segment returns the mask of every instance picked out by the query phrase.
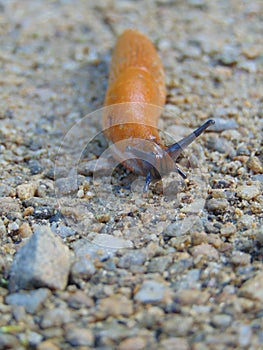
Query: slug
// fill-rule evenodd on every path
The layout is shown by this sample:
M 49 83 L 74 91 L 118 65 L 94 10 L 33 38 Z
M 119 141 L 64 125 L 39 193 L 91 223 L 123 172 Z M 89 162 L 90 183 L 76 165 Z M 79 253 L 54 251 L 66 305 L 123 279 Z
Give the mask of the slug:
M 105 108 L 102 125 L 106 138 L 111 141 L 114 146 L 113 156 L 123 163 L 125 167 L 141 175 L 146 176 L 144 191 L 147 191 L 151 182 L 160 180 L 162 176 L 175 170 L 185 179 L 185 173 L 174 164 L 176 160 L 183 150 L 210 126 L 214 121 L 209 119 L 192 133 L 178 142 L 168 147 L 165 146 L 159 134 L 157 125 L 166 97 L 166 92 L 164 70 L 161 61 L 153 44 L 146 36 L 136 30 L 128 29 L 119 37 L 113 52 L 110 68 L 109 81 L 104 103 Z

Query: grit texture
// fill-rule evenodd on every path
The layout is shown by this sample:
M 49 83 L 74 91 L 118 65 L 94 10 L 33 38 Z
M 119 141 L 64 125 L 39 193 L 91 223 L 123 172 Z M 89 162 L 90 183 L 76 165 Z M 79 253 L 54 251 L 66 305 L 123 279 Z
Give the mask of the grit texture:
M 0 1 L 0 244 L 0 349 L 66 350 L 70 349 L 133 350 L 184 350 L 263 349 L 263 229 L 262 224 L 263 190 L 263 50 L 262 1 L 182 0 L 174 1 L 88 0 L 50 1 Z M 166 104 L 160 119 L 160 133 L 167 144 L 184 136 L 208 119 L 215 119 L 215 124 L 194 142 L 178 161 L 180 168 L 186 172 L 188 179 L 182 180 L 176 172 L 163 177 L 162 181 L 151 185 L 147 194 L 142 193 L 144 179 L 133 174 L 111 158 L 110 145 L 101 131 L 102 111 L 112 50 L 117 38 L 126 28 L 134 28 L 146 34 L 156 47 L 165 69 L 167 92 Z

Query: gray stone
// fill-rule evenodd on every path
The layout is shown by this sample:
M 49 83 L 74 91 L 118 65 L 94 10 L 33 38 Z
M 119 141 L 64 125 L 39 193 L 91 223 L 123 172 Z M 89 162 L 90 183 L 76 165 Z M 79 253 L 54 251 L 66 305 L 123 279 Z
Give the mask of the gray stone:
M 95 272 L 96 270 L 94 265 L 92 261 L 91 260 L 84 257 L 83 258 L 76 261 L 74 263 L 72 266 L 71 271 L 71 279 L 75 282 L 76 282 L 80 279 L 86 280 L 90 279 Z
M 52 327 L 61 326 L 71 321 L 71 316 L 69 310 L 61 307 L 58 307 L 53 309 L 47 310 L 45 311 L 42 317 L 41 324 L 40 324 L 42 328 L 48 328 Z
M 137 249 L 139 250 L 134 250 L 126 252 L 119 260 L 118 266 L 122 268 L 129 268 L 135 265 L 143 265 L 147 258 L 147 257 L 146 253 L 142 250 L 141 250 Z
M 225 130 L 234 129 L 238 128 L 238 125 L 235 119 L 226 119 L 218 117 L 213 118 L 213 119 L 215 122 L 215 124 L 209 127 L 209 130 L 212 131 L 220 132 Z
M 70 266 L 70 253 L 68 249 L 57 236 L 56 238 L 48 226 L 37 226 L 33 234 L 25 245 L 21 247 L 16 255 L 12 265 L 10 278 L 9 289 L 12 293 L 20 289 L 28 289 L 36 287 L 47 287 L 51 289 L 64 289 L 67 284 Z
M 26 312 L 33 314 L 38 310 L 39 310 L 44 301 L 51 295 L 51 291 L 45 288 L 39 288 L 39 289 L 31 291 L 26 292 L 22 292 L 10 294 L 6 297 L 6 303 L 12 305 L 22 306 L 25 308 Z
M 151 273 L 156 272 L 162 273 L 167 270 L 168 266 L 171 264 L 172 260 L 173 260 L 171 256 L 162 256 L 154 258 L 150 261 L 150 262 L 148 266 L 147 272 Z
M 81 346 L 90 346 L 92 345 L 94 341 L 94 337 L 90 329 L 86 328 L 68 328 L 66 334 L 66 338 L 67 342 L 74 347 Z
M 135 300 L 145 304 L 150 303 L 155 303 L 160 302 L 163 300 L 165 293 L 165 289 L 166 289 L 164 284 L 154 281 L 144 281 L 140 288 L 138 292 L 135 296 Z

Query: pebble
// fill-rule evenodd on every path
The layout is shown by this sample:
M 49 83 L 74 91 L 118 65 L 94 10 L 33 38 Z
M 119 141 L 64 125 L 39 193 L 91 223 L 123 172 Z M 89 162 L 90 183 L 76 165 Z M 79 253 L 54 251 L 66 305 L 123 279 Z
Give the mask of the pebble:
M 0 238 L 3 238 L 6 234 L 7 233 L 6 228 L 4 224 L 4 223 L 0 217 Z
M 235 234 L 237 230 L 236 225 L 230 222 L 227 223 L 223 225 L 225 226 L 221 227 L 220 231 L 220 235 L 227 238 L 230 237 Z
M 27 242 L 26 244 L 21 247 L 16 255 L 12 265 L 10 278 L 9 289 L 12 292 L 16 291 L 20 289 L 38 287 L 47 287 L 53 289 L 64 289 L 67 284 L 70 265 L 70 254 L 69 250 L 62 242 L 59 238 L 55 237 L 49 226 L 36 226 L 34 233 Z
M 253 216 L 252 216 L 248 214 L 245 214 L 243 215 L 238 219 L 237 226 L 240 230 L 240 228 L 243 229 L 248 229 L 252 227 L 253 227 L 254 223 L 254 219 Z
M 35 175 L 41 173 L 43 170 L 43 168 L 40 162 L 34 159 L 30 159 L 32 160 L 29 160 L 28 164 L 28 168 L 29 168 L 32 175 Z
M 75 230 L 74 230 L 70 227 L 63 225 L 59 225 L 61 226 L 56 227 L 56 223 L 52 223 L 54 224 L 51 226 L 52 231 L 54 232 L 62 238 L 64 238 L 72 236 L 76 234 Z
M 148 266 L 147 271 L 148 273 L 152 273 L 156 272 L 158 273 L 162 273 L 167 270 L 172 261 L 173 260 L 171 256 L 161 256 L 151 259 L 151 260 Z
M 42 316 L 42 318 L 40 324 L 41 328 L 60 327 L 70 322 L 71 320 L 71 315 L 69 311 L 69 310 L 64 307 L 57 307 L 57 308 L 45 310 L 45 311 Z
M 73 327 L 68 327 L 66 330 L 66 339 L 69 344 L 74 347 L 83 346 L 92 346 L 94 342 L 94 336 L 91 330 L 87 328 L 83 328 L 75 327 L 71 326 Z
M 164 299 L 165 295 L 166 288 L 164 284 L 159 282 L 153 281 L 144 281 L 139 290 L 135 296 L 135 300 L 145 304 L 156 303 L 160 302 Z
M 34 196 L 36 191 L 37 187 L 35 183 L 30 183 L 26 184 L 22 184 L 18 186 L 17 187 L 17 195 L 20 200 L 23 200 L 28 199 Z
M 247 163 L 247 167 L 251 170 L 256 174 L 262 174 L 263 172 L 263 167 L 262 163 L 259 159 L 259 158 L 255 156 L 251 156 L 248 160 Z
M 38 206 L 34 208 L 34 210 L 33 214 L 35 218 L 40 219 L 48 219 L 54 215 L 55 214 L 55 210 L 54 207 L 50 206 Z
M 0 349 L 11 349 L 22 350 L 25 348 L 21 346 L 20 347 L 20 343 L 16 336 L 17 335 L 9 334 L 0 333 Z
M 124 316 L 125 317 L 131 316 L 133 312 L 133 304 L 132 300 L 129 299 L 123 295 L 117 294 L 110 296 L 110 297 L 99 300 L 98 307 L 99 311 L 98 312 L 100 316 L 101 317 L 105 318 L 109 316 L 116 317 Z
M 190 350 L 190 346 L 187 340 L 187 339 L 179 337 L 170 337 L 170 338 L 162 340 L 161 340 L 159 349 L 162 350 Z
M 0 201 L 0 213 L 1 211 L 2 215 L 9 216 L 11 215 L 15 217 L 21 217 L 20 210 L 20 206 L 17 200 L 18 199 L 16 199 L 9 197 L 2 197 Z
M 145 349 L 146 345 L 146 340 L 143 338 L 139 336 L 135 336 L 137 337 L 132 337 L 124 340 L 120 343 L 117 349 L 120 350 L 140 350 Z
M 232 254 L 231 261 L 233 265 L 239 265 L 244 266 L 249 265 L 251 261 L 251 257 L 250 254 L 245 253 L 240 251 L 233 251 Z
M 132 241 L 124 239 L 119 237 L 115 237 L 111 235 L 107 234 L 101 234 L 103 233 L 96 235 L 92 242 L 94 244 L 103 247 L 107 249 L 112 249 L 114 250 L 126 248 L 133 248 L 133 244 Z
M 215 122 L 216 123 L 209 127 L 210 132 L 211 131 L 220 132 L 226 130 L 233 129 L 237 129 L 238 127 L 238 125 L 235 119 L 231 119 L 231 118 L 226 119 L 218 117 L 213 117 L 213 119 Z
M 34 348 L 43 340 L 43 336 L 36 332 L 30 331 L 25 334 L 18 335 L 22 343 L 28 343 L 29 345 L 30 346 Z
M 235 155 L 235 152 L 232 145 L 230 141 L 226 140 L 225 138 L 219 137 L 211 137 L 208 139 L 207 146 L 208 148 L 213 151 L 216 151 L 222 154 L 229 155 L 232 157 Z
M 119 258 L 118 265 L 119 267 L 124 268 L 130 269 L 133 266 L 137 265 L 139 266 L 144 264 L 147 258 L 147 254 L 141 249 L 136 249 L 138 250 L 134 250 L 126 252 L 124 255 Z
M 208 200 L 207 199 L 206 206 L 208 210 L 208 211 L 215 212 L 223 212 L 227 209 L 228 205 L 228 201 L 224 198 L 213 198 Z
M 230 315 L 224 314 L 217 314 L 212 317 L 212 322 L 213 326 L 220 328 L 226 328 L 230 325 L 232 321 L 232 317 Z
M 249 346 L 251 343 L 251 338 L 253 334 L 252 330 L 250 325 L 242 324 L 244 325 L 240 325 L 238 331 L 238 342 L 239 346 L 244 348 Z
M 250 200 L 257 197 L 257 196 L 261 194 L 260 186 L 256 185 L 241 185 L 236 188 L 236 192 L 237 196 L 241 198 L 241 199 Z
M 191 253 L 194 258 L 195 258 L 201 255 L 201 256 L 205 256 L 209 259 L 214 260 L 218 260 L 219 258 L 219 254 L 217 250 L 213 246 L 209 244 L 204 243 L 202 244 L 191 248 Z
M 25 223 L 22 223 L 18 230 L 21 237 L 22 238 L 26 238 L 31 236 L 32 234 L 32 230 L 30 226 L 27 222 L 23 222 Z
M 258 271 L 255 276 L 249 279 L 243 284 L 239 290 L 239 295 L 246 298 L 258 301 L 262 303 L 263 303 L 263 271 Z
M 89 259 L 84 257 L 80 259 L 79 259 L 73 263 L 72 267 L 70 272 L 72 281 L 76 283 L 78 283 L 79 280 L 89 280 L 96 271 L 95 267 L 91 259 Z
M 42 342 L 37 345 L 36 350 L 59 350 L 61 349 L 50 340 L 46 340 Z
M 28 313 L 33 314 L 40 309 L 41 305 L 45 302 L 46 299 L 50 297 L 51 293 L 49 289 L 44 288 L 40 288 L 38 289 L 26 292 L 22 292 L 10 294 L 6 297 L 6 303 L 12 305 L 23 306 Z
M 173 317 L 169 319 L 164 321 L 162 328 L 163 332 L 170 336 L 186 337 L 191 331 L 194 323 L 193 318 L 189 316 L 181 315 L 173 315 Z
M 181 223 L 179 223 L 175 222 L 170 224 L 164 229 L 163 233 L 162 233 L 164 237 L 177 237 L 183 234 L 183 231 L 181 229 Z
M 233 46 L 229 44 L 227 44 L 223 46 L 222 50 L 218 56 L 217 58 L 219 62 L 227 66 L 231 66 L 237 63 L 239 59 L 239 53 L 238 49 Z
M 76 193 L 78 191 L 78 187 L 77 174 L 75 169 L 72 169 L 67 177 L 59 178 L 58 177 L 55 181 L 55 186 L 57 194 L 59 197 L 65 195 Z
M 92 298 L 85 293 L 84 291 L 78 290 L 76 292 L 70 295 L 67 301 L 69 306 L 72 308 L 77 309 L 79 309 L 83 307 L 88 309 L 94 306 L 94 302 Z
M 95 259 L 100 261 L 104 261 L 109 259 L 113 257 L 116 253 L 117 252 L 117 248 L 108 248 L 99 246 L 90 242 L 85 239 L 81 239 L 81 240 L 76 241 L 73 245 L 76 261 L 78 259 L 88 258 Z
M 202 291 L 195 289 L 182 289 L 178 291 L 177 291 L 175 295 L 175 301 L 180 304 L 183 305 L 191 305 L 191 306 L 195 304 L 197 305 L 201 305 L 206 303 L 210 296 L 208 292 L 209 291 Z

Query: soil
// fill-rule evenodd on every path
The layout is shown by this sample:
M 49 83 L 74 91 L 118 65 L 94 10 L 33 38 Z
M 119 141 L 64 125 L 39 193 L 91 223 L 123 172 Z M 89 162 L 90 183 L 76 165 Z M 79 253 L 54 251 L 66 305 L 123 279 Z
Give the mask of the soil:
M 64 349 L 176 349 L 180 350 L 263 349 L 263 232 L 262 223 L 263 193 L 263 104 L 262 1 L 181 0 L 127 1 L 118 0 L 20 1 L 0 1 L 0 158 L 1 162 L 0 175 L 0 348 L 49 350 Z M 142 191 L 145 179 L 130 172 L 111 158 L 111 146 L 102 133 L 101 124 L 111 53 L 117 38 L 127 28 L 134 28 L 146 34 L 153 42 L 162 60 L 166 75 L 167 99 L 160 121 L 160 131 L 167 144 L 176 141 L 211 118 L 217 123 L 197 139 L 178 161 L 179 165 L 188 175 L 185 181 L 174 172 L 152 186 L 146 196 Z M 46 235 L 45 243 L 40 235 Z

